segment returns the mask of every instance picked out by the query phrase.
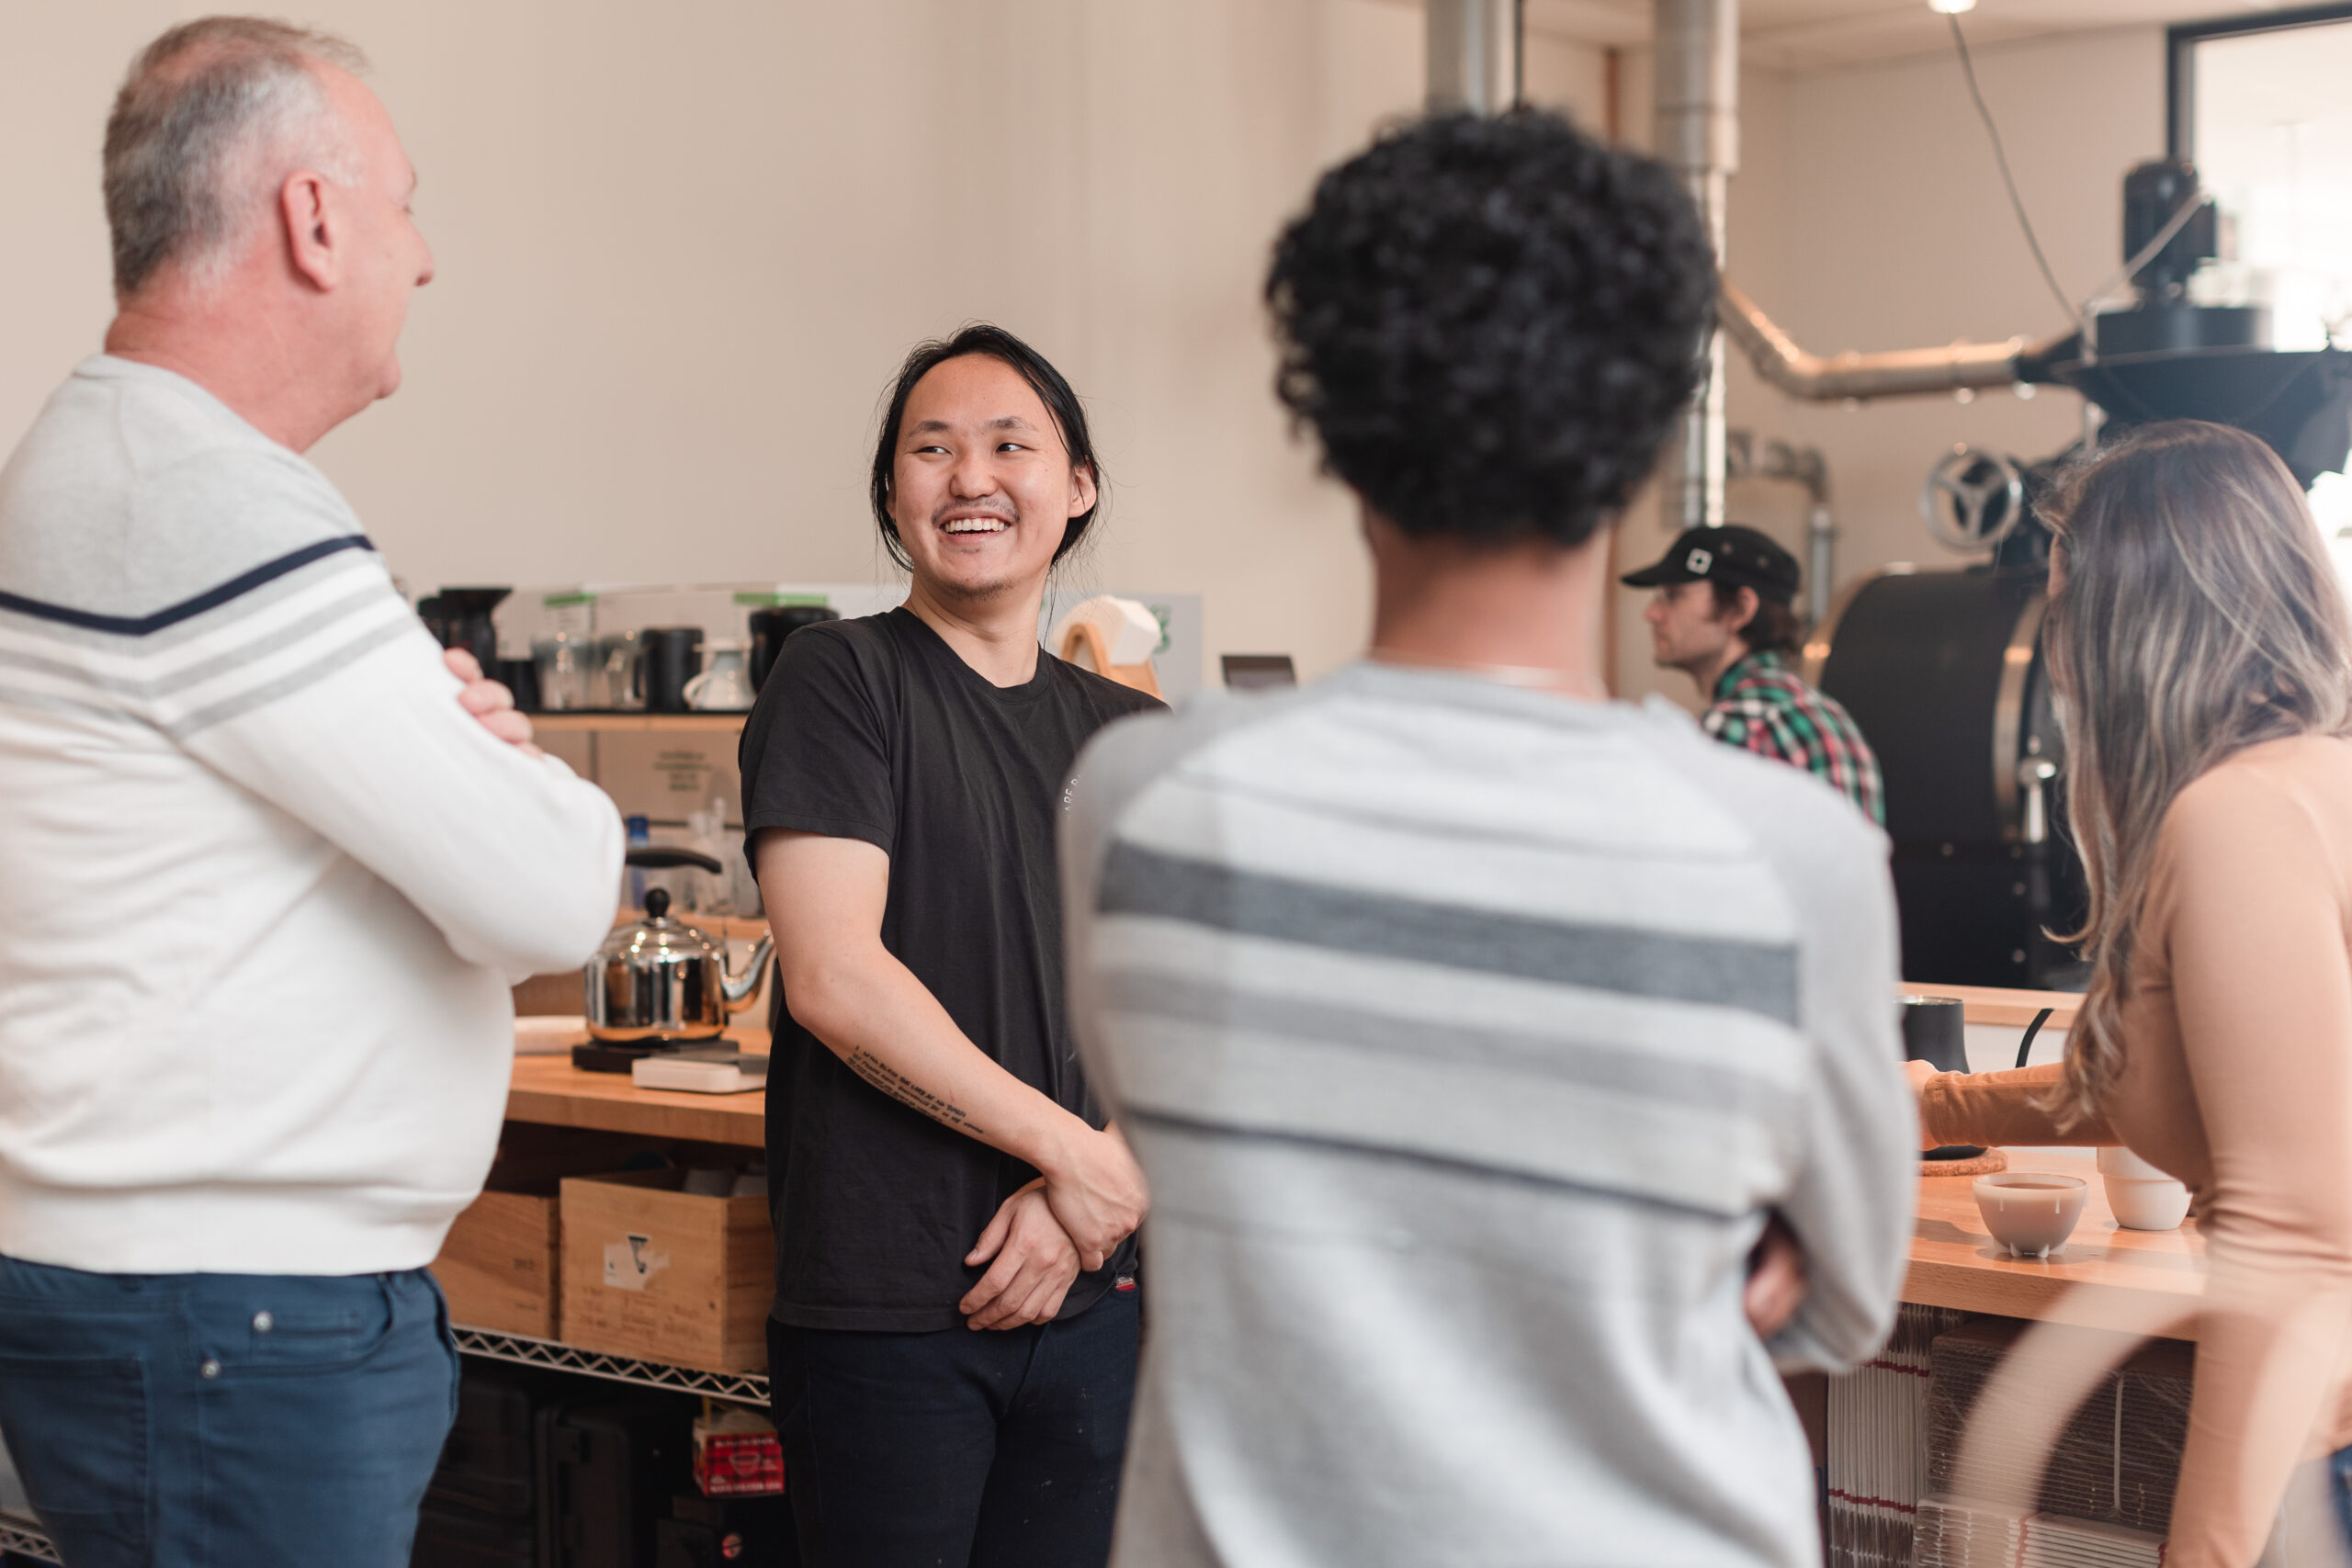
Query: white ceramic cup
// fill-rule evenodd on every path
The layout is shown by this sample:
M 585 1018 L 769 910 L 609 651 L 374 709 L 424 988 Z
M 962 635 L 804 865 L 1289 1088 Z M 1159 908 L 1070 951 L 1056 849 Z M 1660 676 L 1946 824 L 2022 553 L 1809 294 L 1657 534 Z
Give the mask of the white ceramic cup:
M 2185 1185 L 2127 1148 L 2114 1145 L 2098 1150 L 2097 1164 L 2110 1210 L 2120 1227 L 2148 1231 L 2163 1231 L 2176 1229 L 2187 1214 L 2191 1198 Z
M 748 644 L 739 639 L 713 639 L 707 646 L 708 667 L 685 683 L 682 693 L 689 708 L 699 711 L 748 712 L 755 701 L 747 669 Z
M 2087 1183 L 2078 1177 L 2037 1171 L 2012 1170 L 1976 1178 L 1971 1187 L 1981 1215 L 1993 1239 L 2009 1249 L 2011 1256 L 2045 1258 L 2064 1248 L 2079 1218 L 2086 1198 Z

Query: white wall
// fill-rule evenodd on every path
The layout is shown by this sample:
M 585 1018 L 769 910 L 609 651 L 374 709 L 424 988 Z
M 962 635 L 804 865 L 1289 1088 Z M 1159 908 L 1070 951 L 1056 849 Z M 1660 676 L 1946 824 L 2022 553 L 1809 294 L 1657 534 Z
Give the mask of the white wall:
M 1205 595 L 1209 652 L 1292 651 L 1311 674 L 1360 645 L 1368 584 L 1349 502 L 1283 427 L 1258 291 L 1268 243 L 1323 167 L 1420 98 L 1422 14 L 1402 0 L 687 0 L 662 6 L 616 0 L 311 0 L 301 17 L 360 41 L 423 174 L 419 212 L 442 268 L 412 315 L 404 391 L 329 438 L 316 454 L 414 588 L 455 581 L 872 580 L 880 574 L 862 491 L 876 394 L 909 344 L 984 315 L 1034 339 L 1089 397 L 1115 498 L 1091 580 Z M 1881 66 L 1745 78 L 1745 167 L 1734 186 L 1731 267 L 1770 313 L 1816 353 L 2038 333 L 2059 324 L 2022 246 L 1953 62 L 1933 56 Z M 191 4 L 0 5 L 0 444 L 13 439 L 64 370 L 96 344 L 108 310 L 96 158 L 107 100 L 131 52 Z M 2116 265 L 2120 174 L 2162 147 L 2161 30 L 2143 28 L 1982 50 L 1978 67 L 2052 261 L 2071 289 L 2086 290 Z M 1826 449 L 1846 536 L 1843 570 L 1938 554 L 1916 521 L 1918 479 L 1954 439 L 2038 457 L 2071 437 L 2079 404 L 2064 392 L 1842 408 L 1798 405 L 1735 367 L 1733 423 Z M 1539 34 L 1526 55 L 1528 95 L 1602 127 L 1601 51 Z M 1689 698 L 1687 682 L 1652 671 L 1635 593 L 1619 601 L 1621 684 Z M 1801 500 L 1781 487 L 1736 485 L 1734 513 L 1797 537 Z M 1629 51 L 1620 67 L 1621 122 L 1630 141 L 1647 140 L 1650 62 Z M 1645 498 L 1624 525 L 1624 558 L 1654 556 L 1667 537 Z
M 1086 575 L 1100 582 L 1205 593 L 1209 650 L 1291 650 L 1313 672 L 1361 642 L 1368 582 L 1347 500 L 1290 438 L 1269 391 L 1273 364 L 1256 289 L 1276 225 L 1303 201 L 1315 172 L 1420 97 L 1421 15 L 1388 0 L 794 0 L 574 1 L 310 0 L 300 17 L 360 42 L 422 175 L 418 212 L 441 269 L 411 316 L 403 391 L 328 438 L 314 453 L 414 589 L 452 581 L 870 580 L 881 571 L 863 491 L 877 393 L 910 344 L 972 318 L 993 318 L 1038 344 L 1090 400 L 1115 500 Z M 0 440 L 12 441 L 56 380 L 99 340 L 109 309 L 96 153 L 109 95 L 134 50 L 196 6 L 111 1 L 0 6 Z

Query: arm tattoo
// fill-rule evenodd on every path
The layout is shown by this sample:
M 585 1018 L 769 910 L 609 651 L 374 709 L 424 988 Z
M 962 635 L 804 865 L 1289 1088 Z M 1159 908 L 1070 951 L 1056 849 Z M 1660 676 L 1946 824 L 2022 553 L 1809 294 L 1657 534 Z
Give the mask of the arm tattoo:
M 868 1050 L 859 1047 L 846 1060 L 846 1065 L 858 1076 L 890 1097 L 967 1135 L 980 1136 L 983 1131 L 968 1120 L 965 1111 L 910 1080 Z

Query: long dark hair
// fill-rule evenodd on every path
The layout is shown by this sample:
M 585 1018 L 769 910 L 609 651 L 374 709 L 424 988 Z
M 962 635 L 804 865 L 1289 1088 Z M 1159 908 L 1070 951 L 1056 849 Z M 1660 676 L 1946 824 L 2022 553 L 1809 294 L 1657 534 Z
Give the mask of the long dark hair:
M 1077 547 L 1105 504 L 1107 483 L 1093 448 L 1083 406 L 1068 381 L 1042 355 L 1010 332 L 989 322 L 968 322 L 947 338 L 917 344 L 901 365 L 888 397 L 873 459 L 869 491 L 873 513 L 883 547 L 902 570 L 912 566 L 891 511 L 895 453 L 907 403 L 913 389 L 928 372 L 948 360 L 974 355 L 990 356 L 1011 367 L 1039 397 L 1061 436 L 1074 471 L 1083 468 L 1094 482 L 1095 503 L 1071 519 L 1053 558 L 1057 564 Z
M 2086 923 L 2064 940 L 2081 943 L 2093 967 L 2086 998 L 2067 1049 L 2064 1084 L 2050 1107 L 2068 1120 L 2097 1113 L 2124 1065 L 2120 1026 L 2159 831 L 2169 809 L 2188 784 L 2237 751 L 2274 738 L 2352 731 L 2352 635 L 2336 574 L 2305 498 L 2277 454 L 2252 434 L 2213 423 L 2177 421 L 2149 426 L 2074 474 L 2042 512 L 2053 527 L 2062 583 L 2051 600 L 2041 636 L 2066 726 L 2068 807 L 2090 895 Z

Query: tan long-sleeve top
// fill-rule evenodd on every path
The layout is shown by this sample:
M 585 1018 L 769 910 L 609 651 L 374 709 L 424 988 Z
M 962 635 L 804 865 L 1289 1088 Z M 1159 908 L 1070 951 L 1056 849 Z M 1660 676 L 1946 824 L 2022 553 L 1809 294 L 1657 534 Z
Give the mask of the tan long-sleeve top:
M 2352 1404 L 2342 1359 L 2352 1313 L 2352 739 L 2302 737 L 2267 743 L 2233 756 L 2184 790 L 2163 823 L 2121 1025 L 2127 1061 L 2099 1123 L 2062 1134 L 2031 1100 L 2056 1082 L 2056 1066 L 1930 1079 L 1921 1106 L 1929 1143 L 2120 1144 L 2184 1181 L 2195 1192 L 2209 1268 L 2194 1398 L 2167 1560 L 2174 1568 L 2245 1568 L 2260 1554 L 2294 1464 L 2305 1455 L 2352 1445 Z

